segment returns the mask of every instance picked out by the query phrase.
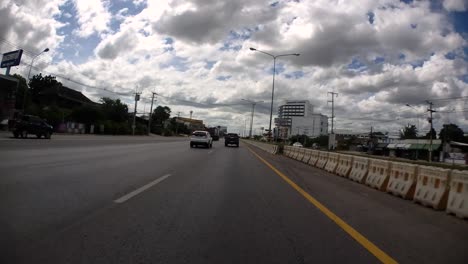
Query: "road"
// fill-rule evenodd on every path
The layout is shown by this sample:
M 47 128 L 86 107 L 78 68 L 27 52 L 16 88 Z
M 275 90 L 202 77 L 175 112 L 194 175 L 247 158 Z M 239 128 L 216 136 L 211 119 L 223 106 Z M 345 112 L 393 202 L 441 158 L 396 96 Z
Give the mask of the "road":
M 50 140 L 0 140 L 0 249 L 0 263 L 378 263 L 379 259 L 404 263 L 468 263 L 468 222 L 406 201 L 280 156 L 274 156 L 242 144 L 240 148 L 226 148 L 218 141 L 212 149 L 190 148 L 187 140 L 153 137 L 77 137 L 60 137 Z M 332 212 L 362 236 L 366 243 L 354 237 L 324 213 L 325 209 Z M 303 191 L 321 203 L 326 209 L 319 208 L 281 177 L 278 172 L 294 183 Z M 384 254 L 380 259 L 373 245 Z

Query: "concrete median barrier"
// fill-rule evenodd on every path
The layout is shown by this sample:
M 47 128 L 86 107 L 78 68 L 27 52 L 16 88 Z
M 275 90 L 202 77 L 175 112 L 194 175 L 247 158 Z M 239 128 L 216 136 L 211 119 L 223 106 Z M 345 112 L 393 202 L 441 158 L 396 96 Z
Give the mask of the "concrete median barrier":
M 382 191 L 386 190 L 390 174 L 390 171 L 392 163 L 389 161 L 373 159 L 371 159 L 370 162 L 369 166 L 369 170 L 365 183 L 367 185 Z
M 328 159 L 326 164 L 324 168 L 327 171 L 331 173 L 335 173 L 335 171 L 338 165 L 339 159 L 339 155 L 340 154 L 331 152 L 329 153 L 328 154 Z
M 449 182 L 450 170 L 434 167 L 424 166 L 420 166 L 418 174 L 416 187 L 415 194 L 413 201 L 421 204 L 427 206 L 431 207 L 437 210 L 442 210 L 446 208 L 447 204 L 448 195 L 449 187 Z
M 452 170 L 450 178 L 451 178 L 450 183 L 450 188 L 447 207 L 446 212 L 453 214 L 461 218 L 468 218 L 468 171 Z
M 360 157 L 354 157 L 352 168 L 350 173 L 349 176 L 350 179 L 357 182 L 362 183 L 365 181 L 368 173 L 369 165 L 369 160 L 368 158 Z
M 413 199 L 417 180 L 418 170 L 418 166 L 412 164 L 397 162 L 392 162 L 387 190 L 387 192 L 405 199 Z
M 304 157 L 305 151 L 307 149 L 303 148 L 300 148 L 302 149 L 298 150 L 298 153 L 296 157 L 295 158 L 296 160 L 301 161 L 302 161 L 303 157 Z
M 344 177 L 348 177 L 350 172 L 352 168 L 353 156 L 349 155 L 340 154 L 339 163 L 338 161 L 338 166 L 335 173 L 340 176 Z
M 318 160 L 315 166 L 318 168 L 324 169 L 328 160 L 328 152 L 322 151 L 320 151 L 319 154 Z
M 256 141 L 250 140 L 242 140 L 244 143 L 255 146 L 269 153 L 273 154 L 277 154 L 278 150 L 278 145 L 270 144 Z
M 289 157 L 292 150 L 292 147 L 290 146 L 284 146 L 283 151 L 283 155 L 287 157 Z
M 294 150 L 291 156 L 292 159 L 297 159 L 297 155 L 298 156 L 301 149 L 302 148 L 297 147 L 293 147 L 293 151 Z
M 303 159 L 301 160 L 302 162 L 307 164 L 309 161 L 311 157 L 312 150 L 310 149 L 306 149 L 304 153 Z
M 319 151 L 317 150 L 312 150 L 311 152 L 311 156 L 308 162 L 308 164 L 312 166 L 316 166 L 317 160 L 318 162 L 319 155 Z

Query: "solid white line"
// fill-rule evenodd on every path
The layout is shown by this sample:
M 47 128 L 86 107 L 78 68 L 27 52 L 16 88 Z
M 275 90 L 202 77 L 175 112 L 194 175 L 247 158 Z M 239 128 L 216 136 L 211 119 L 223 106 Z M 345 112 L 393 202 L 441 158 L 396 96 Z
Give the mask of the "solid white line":
M 157 184 L 161 182 L 171 176 L 170 174 L 167 174 L 135 190 L 125 195 L 118 199 L 114 200 L 115 203 L 123 203 L 135 196 L 139 194 Z

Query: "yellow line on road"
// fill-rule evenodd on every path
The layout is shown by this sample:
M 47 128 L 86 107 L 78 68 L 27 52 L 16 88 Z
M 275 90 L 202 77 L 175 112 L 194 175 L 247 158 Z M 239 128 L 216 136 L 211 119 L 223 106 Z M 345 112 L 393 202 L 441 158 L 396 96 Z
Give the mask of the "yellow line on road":
M 378 259 L 383 263 L 399 263 L 379 248 L 356 230 L 339 217 L 318 201 L 305 191 L 289 178 L 260 156 L 251 149 L 247 147 L 254 155 L 271 169 L 305 198 L 312 204 L 316 207 L 324 214 L 334 222 L 366 249 Z

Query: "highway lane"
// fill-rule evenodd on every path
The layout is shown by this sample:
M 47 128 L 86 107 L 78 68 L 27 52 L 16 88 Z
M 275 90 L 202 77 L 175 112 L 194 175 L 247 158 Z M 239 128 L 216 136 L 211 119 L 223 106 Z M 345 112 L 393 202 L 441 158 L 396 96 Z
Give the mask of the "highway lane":
M 257 158 L 243 145 L 239 148 L 224 148 L 222 141 L 216 143 L 213 149 L 190 149 L 187 142 L 125 142 L 109 145 L 97 141 L 93 144 L 67 148 L 60 144 L 56 147 L 34 148 L 24 151 L 17 149 L 0 152 L 0 220 L 3 263 L 337 263 L 377 263 L 377 259 Z M 258 150 L 254 150 L 335 212 L 392 257 L 403 263 L 454 263 L 466 263 L 466 251 L 462 250 L 466 244 L 466 222 L 430 210 L 411 203 L 334 176 L 287 159 L 266 154 Z M 132 198 L 120 200 L 133 192 Z M 437 237 L 445 244 L 440 244 Z

